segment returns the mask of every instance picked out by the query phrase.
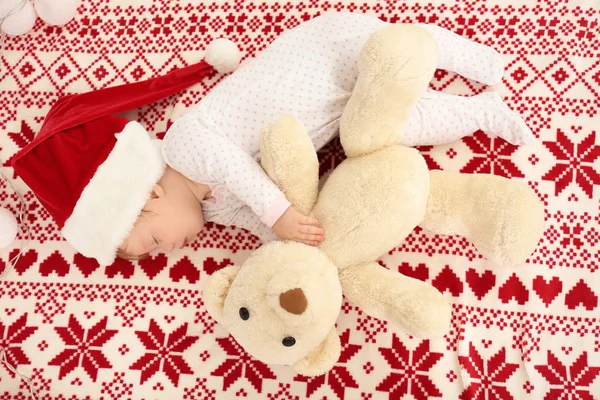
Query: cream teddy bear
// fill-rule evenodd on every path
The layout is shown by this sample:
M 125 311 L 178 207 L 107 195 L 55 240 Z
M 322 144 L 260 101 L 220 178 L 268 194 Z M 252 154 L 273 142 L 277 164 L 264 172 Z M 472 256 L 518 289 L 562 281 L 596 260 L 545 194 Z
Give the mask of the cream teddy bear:
M 470 175 L 440 171 L 429 171 L 423 157 L 416 150 L 398 145 L 399 132 L 434 74 L 438 46 L 427 31 L 415 25 L 392 25 L 373 34 L 360 52 L 359 79 L 341 120 L 340 135 L 347 159 L 335 169 L 319 192 L 317 156 L 309 138 L 299 121 L 289 116 L 280 117 L 263 130 L 261 140 L 261 162 L 266 172 L 300 211 L 314 215 L 325 229 L 326 239 L 317 249 L 293 242 L 273 242 L 258 249 L 240 266 L 229 266 L 213 274 L 204 286 L 204 300 L 210 314 L 225 327 L 250 355 L 266 363 L 293 365 L 296 371 L 305 375 L 322 375 L 334 365 L 340 355 L 340 343 L 334 326 L 342 304 L 342 293 L 368 315 L 387 320 L 408 334 L 421 337 L 437 337 L 446 333 L 450 325 L 451 308 L 444 296 L 429 284 L 386 269 L 376 262 L 379 257 L 398 245 L 418 225 L 435 233 L 464 236 L 473 242 L 484 256 L 498 265 L 509 266 L 524 263 L 535 248 L 543 232 L 544 210 L 533 191 L 525 185 L 492 175 Z

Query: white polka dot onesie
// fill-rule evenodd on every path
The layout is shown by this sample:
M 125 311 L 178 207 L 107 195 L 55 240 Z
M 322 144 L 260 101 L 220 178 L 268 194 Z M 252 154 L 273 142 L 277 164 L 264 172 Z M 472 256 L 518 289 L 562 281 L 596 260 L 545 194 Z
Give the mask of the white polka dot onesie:
M 277 115 L 290 114 L 298 118 L 307 130 L 316 149 L 320 149 L 338 133 L 339 120 L 357 79 L 359 51 L 374 31 L 384 28 L 388 24 L 372 16 L 347 13 L 331 13 L 313 19 L 285 32 L 255 58 L 242 65 L 171 126 L 163 141 L 163 153 L 166 163 L 190 179 L 211 186 L 213 198 L 202 203 L 205 219 L 219 224 L 247 229 L 264 241 L 276 239 L 271 227 L 290 205 L 283 194 L 259 166 L 260 154 L 259 134 L 262 128 Z M 517 143 L 524 142 L 528 134 L 523 122 L 505 105 L 496 93 L 485 93 L 472 97 L 459 97 L 428 90 L 416 107 L 404 131 L 402 143 L 408 146 L 447 143 L 472 133 L 479 129 Z M 440 52 L 438 66 L 486 84 L 495 84 L 501 80 L 503 72 L 502 57 L 493 49 L 468 40 L 442 28 L 424 25 L 439 43 Z

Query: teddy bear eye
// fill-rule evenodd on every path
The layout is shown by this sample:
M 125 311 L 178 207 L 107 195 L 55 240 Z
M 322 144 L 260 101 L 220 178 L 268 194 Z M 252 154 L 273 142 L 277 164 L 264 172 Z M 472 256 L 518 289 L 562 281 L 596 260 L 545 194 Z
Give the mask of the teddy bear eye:
M 295 338 L 291 337 L 287 337 L 283 339 L 282 344 L 286 347 L 290 347 L 294 346 L 296 342 Z
M 239 309 L 239 312 L 240 318 L 245 321 L 249 319 L 250 315 L 250 314 L 247 308 L 243 307 Z

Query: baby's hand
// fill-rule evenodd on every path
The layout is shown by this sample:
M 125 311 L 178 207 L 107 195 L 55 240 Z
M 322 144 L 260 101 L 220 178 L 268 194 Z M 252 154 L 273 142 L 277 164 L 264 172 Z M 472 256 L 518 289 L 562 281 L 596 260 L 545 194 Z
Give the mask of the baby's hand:
M 273 226 L 273 229 L 279 238 L 283 240 L 292 240 L 312 246 L 318 246 L 324 239 L 324 229 L 320 227 L 319 223 L 316 219 L 306 216 L 301 213 L 294 207 L 290 206 L 280 218 L 276 222 Z

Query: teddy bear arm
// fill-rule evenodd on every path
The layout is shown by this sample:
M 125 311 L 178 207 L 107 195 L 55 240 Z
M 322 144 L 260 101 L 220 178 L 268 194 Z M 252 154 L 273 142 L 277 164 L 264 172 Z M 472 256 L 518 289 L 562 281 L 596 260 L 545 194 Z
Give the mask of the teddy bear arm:
M 389 270 L 374 262 L 373 263 L 361 264 L 346 268 L 339 273 L 344 295 L 357 305 L 366 313 L 375 318 L 388 320 L 411 335 L 424 338 L 440 337 L 448 331 L 450 325 L 451 311 L 450 306 L 441 293 L 432 286 L 426 283 Z
M 236 266 L 228 266 L 218 271 L 214 272 L 205 282 L 202 292 L 203 296 L 203 301 L 208 312 L 211 317 L 220 323 L 223 323 L 223 313 L 224 303 L 230 288 L 235 278 L 240 270 L 240 267 Z
M 486 258 L 500 266 L 512 266 L 525 263 L 526 259 L 533 253 L 543 233 L 544 227 L 544 211 L 543 206 L 532 189 L 522 183 L 494 175 L 480 174 L 464 174 L 442 171 L 430 171 L 431 186 L 425 219 L 420 226 L 435 233 L 449 235 L 461 235 L 470 240 Z
M 316 151 L 306 130 L 298 120 L 291 116 L 281 116 L 269 123 L 261 132 L 260 140 L 261 158 L 261 164 L 266 173 L 285 195 L 288 200 L 301 212 L 306 215 L 310 214 L 317 200 L 319 179 L 319 165 Z
M 423 28 L 408 24 L 396 24 L 373 33 L 362 49 L 359 58 L 359 77 L 342 115 L 340 123 L 340 138 L 346 154 L 351 157 L 367 154 L 384 147 L 401 142 L 401 129 L 408 120 L 411 112 L 427 87 L 436 69 L 438 49 L 436 40 Z
M 316 376 L 324 374 L 332 368 L 337 362 L 341 353 L 341 344 L 340 339 L 335 329 L 331 329 L 324 341 L 315 349 L 305 357 L 294 364 L 295 371 L 300 374 L 306 376 Z

